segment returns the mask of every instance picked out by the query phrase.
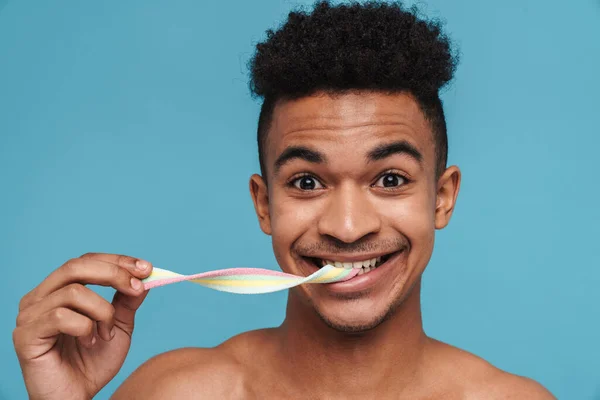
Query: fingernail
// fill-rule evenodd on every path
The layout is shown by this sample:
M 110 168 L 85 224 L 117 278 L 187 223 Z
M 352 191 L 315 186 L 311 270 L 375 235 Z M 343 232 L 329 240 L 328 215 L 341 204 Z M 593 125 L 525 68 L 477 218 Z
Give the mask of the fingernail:
M 116 333 L 116 330 L 114 326 L 113 326 L 110 332 L 110 338 L 113 339 Z
M 141 260 L 137 260 L 136 263 L 136 268 L 141 271 L 146 271 L 149 267 L 149 263 L 145 261 Z
M 134 278 L 132 277 L 130 281 L 131 287 L 136 290 L 139 290 L 142 286 L 142 285 L 141 281 L 136 278 Z

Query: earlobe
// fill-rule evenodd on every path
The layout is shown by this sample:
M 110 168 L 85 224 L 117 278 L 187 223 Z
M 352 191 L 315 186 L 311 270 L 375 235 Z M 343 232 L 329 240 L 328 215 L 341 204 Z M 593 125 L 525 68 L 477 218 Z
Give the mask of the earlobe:
M 436 200 L 435 221 L 435 229 L 444 229 L 448 224 L 452 215 L 456 202 L 460 187 L 461 177 L 460 169 L 456 166 L 450 166 L 438 180 Z
M 265 181 L 258 173 L 251 176 L 249 184 L 250 192 L 261 229 L 266 235 L 271 235 L 271 227 L 269 209 L 269 202 L 268 189 Z

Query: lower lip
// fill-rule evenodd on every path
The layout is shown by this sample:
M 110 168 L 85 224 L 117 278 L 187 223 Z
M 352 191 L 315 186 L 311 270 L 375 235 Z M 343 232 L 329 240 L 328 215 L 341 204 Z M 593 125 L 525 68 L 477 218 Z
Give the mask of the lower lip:
M 399 258 L 403 256 L 404 251 L 400 251 L 395 254 L 385 262 L 375 269 L 352 278 L 346 281 L 332 283 L 324 285 L 329 292 L 338 293 L 353 293 L 365 291 L 371 288 L 387 273 L 393 268 L 393 264 L 395 264 Z M 316 269 L 316 266 L 312 267 Z

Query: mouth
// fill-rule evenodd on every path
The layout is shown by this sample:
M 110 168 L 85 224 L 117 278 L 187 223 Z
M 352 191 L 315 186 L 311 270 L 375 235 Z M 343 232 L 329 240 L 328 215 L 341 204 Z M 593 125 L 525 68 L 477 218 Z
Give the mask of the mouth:
M 321 268 L 326 265 L 331 265 L 337 268 L 352 269 L 358 270 L 357 276 L 363 275 L 373 271 L 378 268 L 398 252 L 394 252 L 369 258 L 362 260 L 351 261 L 319 258 L 311 257 L 306 259 L 319 268 Z

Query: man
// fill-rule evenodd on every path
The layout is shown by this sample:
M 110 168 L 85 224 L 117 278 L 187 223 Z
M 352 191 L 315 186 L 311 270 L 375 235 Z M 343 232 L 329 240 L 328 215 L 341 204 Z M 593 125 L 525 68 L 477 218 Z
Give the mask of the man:
M 304 286 L 290 290 L 285 321 L 280 327 L 243 333 L 212 349 L 183 348 L 154 357 L 134 372 L 114 394 L 114 399 L 215 398 L 284 399 L 550 399 L 554 397 L 536 382 L 500 371 L 478 357 L 425 336 L 420 313 L 420 279 L 432 253 L 435 231 L 448 225 L 459 192 L 460 172 L 456 166 L 446 167 L 447 143 L 445 120 L 439 90 L 451 80 L 457 62 L 447 38 L 436 23 L 423 20 L 398 5 L 374 3 L 332 6 L 321 2 L 310 13 L 294 12 L 277 31 L 269 31 L 265 42 L 259 44 L 251 65 L 253 93 L 264 98 L 258 126 L 258 138 L 261 175 L 251 176 L 250 189 L 262 231 L 271 236 L 275 255 L 283 271 L 306 276 L 327 263 L 360 270 L 355 278 L 341 283 Z M 31 399 L 84 399 L 91 398 L 116 375 L 129 350 L 135 313 L 146 295 L 139 280 L 151 274 L 150 263 L 131 257 L 105 254 L 86 254 L 61 266 L 22 299 L 13 339 Z M 117 290 L 112 305 L 83 285 L 88 284 L 110 285 Z

